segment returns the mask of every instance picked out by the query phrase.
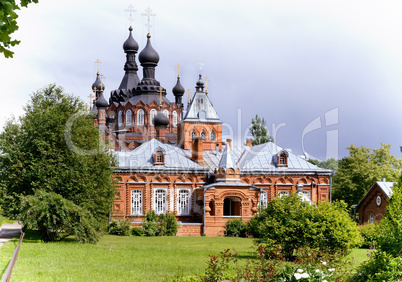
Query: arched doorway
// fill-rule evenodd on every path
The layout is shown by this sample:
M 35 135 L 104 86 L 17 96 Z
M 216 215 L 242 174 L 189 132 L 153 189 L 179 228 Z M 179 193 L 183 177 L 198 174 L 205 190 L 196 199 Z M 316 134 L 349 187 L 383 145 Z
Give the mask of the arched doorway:
M 226 216 L 241 216 L 241 199 L 237 197 L 226 197 L 224 200 L 223 207 L 223 211 L 224 211 L 223 215 Z

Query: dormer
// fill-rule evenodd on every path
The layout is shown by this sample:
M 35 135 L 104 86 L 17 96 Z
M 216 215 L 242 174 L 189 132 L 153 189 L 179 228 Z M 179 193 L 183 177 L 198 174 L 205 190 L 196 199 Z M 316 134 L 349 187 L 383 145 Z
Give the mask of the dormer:
M 276 161 L 277 167 L 288 167 L 288 163 L 289 153 L 285 150 L 281 150 L 281 151 L 277 153 L 276 158 L 277 158 Z
M 165 163 L 165 153 L 163 149 L 159 148 L 155 151 L 153 158 L 154 156 L 154 165 L 164 165 Z

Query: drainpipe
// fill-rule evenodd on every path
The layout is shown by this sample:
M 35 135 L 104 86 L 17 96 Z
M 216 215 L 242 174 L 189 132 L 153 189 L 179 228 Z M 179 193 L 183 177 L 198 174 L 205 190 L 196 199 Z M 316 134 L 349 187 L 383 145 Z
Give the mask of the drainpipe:
M 332 175 L 330 175 L 330 202 L 332 202 Z

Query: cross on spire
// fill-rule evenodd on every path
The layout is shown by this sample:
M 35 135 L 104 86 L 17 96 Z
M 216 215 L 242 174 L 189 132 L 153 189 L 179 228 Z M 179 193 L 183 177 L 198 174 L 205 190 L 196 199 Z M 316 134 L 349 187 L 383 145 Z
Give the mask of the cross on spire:
M 147 23 L 144 25 L 147 26 L 148 30 L 148 34 L 150 34 L 150 28 L 152 27 L 151 22 L 151 16 L 156 16 L 156 14 L 154 13 L 152 13 L 152 11 L 150 7 L 149 7 L 144 11 L 147 13 L 142 13 L 142 16 L 146 16 L 148 19 L 147 18 Z
M 204 61 L 202 60 L 198 63 L 199 66 L 199 70 L 201 75 L 204 65 Z
M 178 76 L 180 76 L 180 67 L 182 67 L 179 63 L 175 66 L 177 67 Z
M 158 92 L 160 95 L 160 100 L 159 98 L 160 102 L 160 107 L 162 107 L 162 98 L 163 88 L 161 87 L 160 86 Z
M 190 98 L 191 90 L 189 89 L 187 90 L 188 96 L 188 104 L 190 104 Z
M 104 88 L 103 80 L 107 78 L 102 74 L 100 75 L 101 83 L 101 92 L 103 92 Z
M 94 96 L 93 97 L 91 92 L 90 95 L 88 97 L 90 101 L 89 104 L 89 108 L 91 108 L 92 100 L 92 99 Z
M 99 74 L 100 66 L 101 63 L 98 58 L 95 62 L 95 63 L 97 66 L 97 71 Z
M 135 10 L 134 10 L 132 5 L 130 4 L 127 9 L 124 10 L 129 13 L 129 16 L 130 26 L 132 26 L 133 17 L 133 13 L 137 11 Z
M 205 91 L 207 95 L 208 91 L 208 81 L 210 81 L 210 79 L 206 76 L 204 80 L 205 80 L 205 85 L 206 91 Z

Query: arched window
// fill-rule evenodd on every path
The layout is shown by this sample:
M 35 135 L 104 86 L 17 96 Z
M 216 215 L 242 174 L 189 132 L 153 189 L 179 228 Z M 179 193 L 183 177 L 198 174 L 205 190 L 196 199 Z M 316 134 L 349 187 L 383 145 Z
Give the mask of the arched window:
M 278 152 L 278 156 L 277 163 L 279 167 L 287 167 L 288 165 L 288 153 L 284 150 L 279 153 Z
M 267 192 L 265 191 L 261 191 L 260 197 L 260 201 L 259 205 L 262 207 L 267 207 Z
M 132 112 L 133 111 L 129 110 L 127 111 L 126 112 L 126 125 L 131 125 L 132 123 Z
M 154 125 L 153 120 L 157 113 L 158 112 L 154 109 L 153 108 L 150 112 L 150 124 L 153 125 Z
M 137 125 L 144 125 L 144 111 L 141 109 L 140 108 L 137 112 Z
M 142 191 L 140 190 L 132 190 L 131 195 L 131 214 L 134 215 L 142 215 Z
M 369 222 L 371 225 L 374 221 L 374 216 L 375 215 L 371 214 L 369 216 Z
M 156 189 L 154 195 L 154 210 L 157 215 L 166 213 L 166 195 L 167 193 L 165 189 Z
M 311 195 L 310 191 L 306 191 L 304 190 L 302 191 L 304 196 L 304 197 L 310 200 L 311 200 Z
M 280 162 L 278 163 L 282 164 L 286 164 L 286 155 L 283 153 L 281 153 L 280 156 Z
M 204 140 L 205 142 L 206 138 L 206 132 L 203 130 L 202 129 L 201 135 L 200 135 L 203 141 Z
M 122 117 L 122 112 L 121 109 L 118 113 L 118 124 L 119 126 L 123 124 Z
M 176 110 L 175 112 L 174 110 L 172 114 L 173 116 L 173 126 L 176 127 L 177 125 L 178 119 L 176 118 L 178 118 Z
M 213 130 L 210 135 L 210 140 L 212 141 L 216 141 L 216 134 Z
M 156 151 L 154 158 L 155 158 L 154 161 L 155 164 L 164 164 L 165 158 L 164 159 L 164 154 L 162 150 L 157 150 L 159 151 Z
M 224 199 L 223 207 L 224 215 L 225 216 L 241 216 L 241 199 L 237 197 L 228 197 Z
M 194 140 L 196 137 L 196 132 L 193 128 L 193 131 L 191 133 L 191 140 Z
M 279 191 L 278 195 L 280 196 L 278 197 L 288 196 L 289 195 L 289 191 Z
M 169 114 L 168 110 L 163 110 L 163 114 L 167 117 L 169 118 Z
M 178 211 L 178 215 L 187 215 L 189 214 L 190 206 L 190 191 L 186 189 L 187 190 L 181 189 L 183 190 L 179 190 L 178 195 L 178 205 L 177 203 Z

